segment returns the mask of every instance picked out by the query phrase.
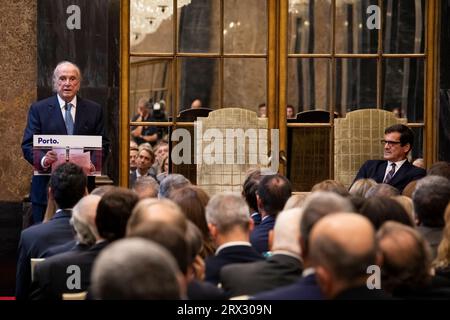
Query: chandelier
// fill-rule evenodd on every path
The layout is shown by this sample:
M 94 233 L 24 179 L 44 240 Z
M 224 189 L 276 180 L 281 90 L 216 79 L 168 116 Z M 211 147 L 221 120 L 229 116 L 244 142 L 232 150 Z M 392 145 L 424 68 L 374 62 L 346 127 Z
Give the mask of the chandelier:
M 163 21 L 171 17 L 173 13 L 173 0 L 131 0 L 130 15 L 130 45 L 133 46 L 142 42 L 147 34 L 154 33 Z M 191 0 L 176 0 L 177 8 L 181 8 L 186 5 L 190 4 Z

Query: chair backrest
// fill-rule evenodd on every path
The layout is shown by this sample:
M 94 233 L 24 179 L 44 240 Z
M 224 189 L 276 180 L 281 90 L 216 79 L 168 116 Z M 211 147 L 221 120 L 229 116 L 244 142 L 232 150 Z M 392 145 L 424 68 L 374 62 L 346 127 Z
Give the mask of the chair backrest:
M 359 169 L 364 162 L 370 159 L 383 159 L 383 146 L 380 141 L 384 138 L 384 129 L 390 126 L 398 123 L 407 124 L 407 119 L 395 117 L 394 113 L 379 109 L 364 109 L 354 111 L 347 113 L 345 118 L 341 118 L 335 119 L 334 126 L 334 179 L 343 183 L 346 187 L 350 187 Z
M 258 118 L 256 112 L 240 108 L 223 108 L 209 113 L 208 117 L 198 118 L 196 123 L 198 132 L 197 137 L 197 185 L 203 188 L 210 196 L 223 191 L 240 191 L 248 170 L 252 168 L 267 168 L 268 142 L 268 118 Z
M 194 162 L 194 144 L 195 142 L 193 138 L 194 136 L 194 127 L 185 127 L 184 129 L 188 130 L 192 138 L 191 141 L 191 164 L 180 164 L 173 167 L 172 173 L 178 173 L 184 176 L 194 184 L 198 183 L 197 182 L 197 168 Z M 195 109 L 187 109 L 180 112 L 176 119 L 178 123 L 182 121 L 187 122 L 193 122 L 199 117 L 207 117 L 208 115 L 214 109 L 206 108 L 199 108 Z M 174 142 L 173 148 L 176 144 Z
M 82 291 L 84 292 L 74 293 L 63 293 L 62 296 L 62 300 L 86 300 L 87 292 L 88 291 Z
M 294 190 L 306 192 L 310 190 L 312 186 L 319 182 L 329 178 L 331 165 L 330 156 L 330 147 L 331 131 L 329 127 L 310 127 L 306 128 L 298 127 L 288 127 L 287 132 L 287 153 L 288 157 L 287 166 L 287 177 L 291 182 Z M 330 123 L 330 118 L 331 112 L 322 110 L 311 110 L 298 113 L 295 119 L 288 119 L 288 123 Z M 334 119 L 338 115 L 334 113 Z
M 32 258 L 30 259 L 31 267 L 31 280 L 33 283 L 34 279 L 34 271 L 37 264 L 43 261 L 45 261 L 45 258 Z

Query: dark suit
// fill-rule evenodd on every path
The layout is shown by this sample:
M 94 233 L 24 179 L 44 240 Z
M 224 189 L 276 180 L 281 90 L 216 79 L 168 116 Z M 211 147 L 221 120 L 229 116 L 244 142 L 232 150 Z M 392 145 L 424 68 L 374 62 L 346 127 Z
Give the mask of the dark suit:
M 58 211 L 51 220 L 45 223 L 33 226 L 30 227 L 22 231 L 19 243 L 16 277 L 16 299 L 26 299 L 29 294 L 29 289 L 31 281 L 31 266 L 30 259 L 40 257 L 48 248 L 71 241 L 74 237 L 73 229 L 69 222 L 71 215 L 71 211 Z
M 47 259 L 36 266 L 35 273 L 35 280 L 32 285 L 31 300 L 62 300 L 62 293 L 76 293 L 85 291 L 89 288 L 92 267 L 96 258 L 103 248 L 109 244 L 105 241 L 98 244 L 93 245 L 90 249 L 82 251 L 71 251 L 56 255 Z M 72 265 L 80 267 L 80 288 L 68 288 L 67 282 L 70 277 L 76 273 L 72 272 L 67 273 L 68 267 Z M 74 283 L 74 281 L 69 281 L 69 283 Z
M 226 294 L 223 290 L 214 285 L 210 283 L 196 280 L 191 280 L 187 285 L 187 298 L 190 300 L 227 300 L 230 296 Z
M 263 260 L 264 258 L 250 246 L 240 245 L 234 245 L 220 250 L 218 254 L 214 256 L 207 257 L 205 261 L 205 280 L 214 284 L 218 284 L 220 281 L 220 271 L 223 266 L 234 263 L 245 263 Z
M 66 243 L 48 248 L 47 250 L 43 252 L 40 258 L 46 258 L 62 253 L 70 251 L 83 251 L 89 249 L 89 246 L 85 244 L 79 243 L 75 240 L 73 240 Z
M 270 215 L 262 219 L 261 223 L 254 228 L 250 235 L 250 242 L 257 252 L 262 253 L 269 251 L 268 244 L 268 237 L 269 231 L 274 228 L 275 220 L 275 216 Z
M 406 185 L 412 181 L 419 179 L 425 176 L 426 172 L 424 169 L 414 166 L 406 160 L 390 181 L 388 183 L 402 192 Z M 378 183 L 382 183 L 384 179 L 385 174 L 388 161 L 384 160 L 367 160 L 363 165 L 358 172 L 356 176 L 354 181 L 365 178 L 369 178 L 374 179 Z
M 223 289 L 230 294 L 230 296 L 248 295 L 290 284 L 297 280 L 301 276 L 302 268 L 302 264 L 300 260 L 288 255 L 277 253 L 263 261 L 243 264 L 234 264 L 223 267 L 221 271 L 220 277 Z
M 59 103 L 56 95 L 46 99 L 33 103 L 29 110 L 27 126 L 25 129 L 22 144 L 22 149 L 24 157 L 30 164 L 34 165 L 33 148 L 33 135 L 40 134 L 66 135 L 67 132 Z M 104 132 L 104 120 L 102 107 L 98 104 L 94 102 L 77 96 L 77 101 L 73 135 L 91 135 L 102 136 L 103 155 L 107 154 L 109 146 L 109 141 Z M 46 175 L 33 176 L 30 196 L 33 207 L 33 215 L 34 223 L 40 222 L 43 217 L 43 211 L 47 203 L 47 187 L 50 176 Z M 91 190 L 95 185 L 94 177 L 90 177 L 91 178 L 87 181 Z M 40 162 L 44 153 L 37 159 L 40 167 Z M 44 171 L 46 169 L 40 168 Z
M 290 285 L 278 288 L 270 291 L 262 292 L 253 296 L 251 300 L 320 300 L 324 299 L 319 286 L 316 280 L 315 274 L 311 274 L 301 278 L 296 282 Z

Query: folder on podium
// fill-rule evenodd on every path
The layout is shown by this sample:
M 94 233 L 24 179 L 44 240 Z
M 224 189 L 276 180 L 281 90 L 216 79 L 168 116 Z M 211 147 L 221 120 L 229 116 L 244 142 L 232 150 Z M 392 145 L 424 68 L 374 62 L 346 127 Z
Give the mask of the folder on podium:
M 88 176 L 100 176 L 102 171 L 102 136 L 70 135 L 33 135 L 33 157 L 34 175 L 49 175 L 61 164 L 69 162 L 79 165 Z M 49 150 L 55 151 L 58 159 L 48 168 L 43 168 L 41 164 L 42 159 Z

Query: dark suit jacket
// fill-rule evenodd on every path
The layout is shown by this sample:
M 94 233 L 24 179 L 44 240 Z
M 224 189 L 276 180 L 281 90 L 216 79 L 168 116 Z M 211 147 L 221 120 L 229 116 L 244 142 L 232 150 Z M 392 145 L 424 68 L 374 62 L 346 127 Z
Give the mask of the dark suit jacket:
M 275 216 L 268 216 L 262 220 L 260 224 L 255 227 L 250 235 L 250 242 L 257 252 L 262 253 L 269 251 L 268 244 L 268 237 L 269 231 L 274 228 L 275 220 Z
M 48 248 L 47 250 L 43 252 L 40 258 L 46 258 L 62 253 L 70 251 L 83 251 L 89 249 L 89 246 L 85 245 L 86 244 L 79 243 L 75 240 L 73 240 L 66 243 Z
M 262 292 L 253 296 L 251 300 L 320 300 L 324 299 L 319 286 L 316 280 L 315 274 L 311 274 L 305 277 L 302 277 L 296 282 L 290 285 L 278 288 L 270 291 Z
M 59 254 L 49 258 L 36 266 L 35 273 L 35 280 L 32 285 L 31 300 L 62 300 L 62 293 L 74 293 L 86 291 L 90 284 L 90 277 L 93 264 L 96 258 L 103 248 L 109 244 L 105 241 L 94 245 L 90 249 L 83 251 L 71 251 Z M 80 267 L 80 288 L 69 289 L 67 286 L 67 279 L 75 273 L 67 273 L 68 267 L 72 265 Z
M 263 261 L 243 264 L 231 264 L 222 268 L 220 276 L 223 289 L 230 294 L 231 297 L 236 296 L 253 294 L 293 283 L 300 277 L 303 269 L 302 264 L 300 260 L 288 255 L 277 253 Z
M 16 277 L 16 299 L 27 299 L 29 294 L 29 289 L 31 282 L 31 266 L 30 259 L 40 257 L 48 248 L 71 241 L 74 237 L 73 229 L 69 222 L 71 215 L 71 211 L 58 211 L 51 220 L 45 223 L 33 226 L 30 227 L 22 231 L 19 243 Z
M 191 280 L 187 285 L 187 296 L 188 300 L 227 300 L 230 296 L 227 294 L 220 288 L 210 283 L 196 280 Z
M 263 260 L 264 258 L 250 246 L 241 245 L 237 245 L 224 248 L 225 249 L 220 250 L 218 254 L 214 256 L 207 257 L 205 261 L 205 280 L 214 284 L 218 284 L 220 281 L 220 271 L 223 266 L 234 263 L 245 263 Z
M 38 134 L 43 134 L 66 135 L 67 133 L 64 121 L 57 97 L 57 95 L 48 98 L 32 104 L 29 111 L 27 124 L 22 141 L 22 149 L 24 157 L 30 164 L 34 165 L 33 156 L 33 135 Z M 74 126 L 74 135 L 101 135 L 103 138 L 102 142 L 104 155 L 108 153 L 109 141 L 104 132 L 104 120 L 102 107 L 98 104 L 94 102 L 77 96 L 77 102 Z M 50 176 L 42 175 L 40 176 L 33 176 L 30 198 L 32 203 L 43 205 L 47 205 L 47 186 Z M 95 182 L 91 176 L 90 183 Z
M 391 296 L 381 289 L 368 289 L 366 285 L 358 287 L 350 288 L 345 290 L 339 293 L 333 300 L 392 300 Z
M 402 192 L 406 185 L 412 181 L 419 179 L 425 176 L 426 172 L 424 169 L 414 166 L 406 160 L 406 161 L 400 168 L 388 184 L 393 186 Z M 363 165 L 358 172 L 356 176 L 354 181 L 365 178 L 370 178 L 374 179 L 378 183 L 382 183 L 384 178 L 385 173 L 388 161 L 384 160 L 367 160 Z

